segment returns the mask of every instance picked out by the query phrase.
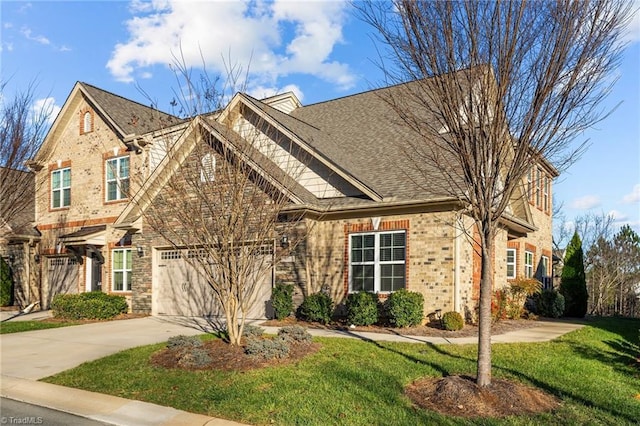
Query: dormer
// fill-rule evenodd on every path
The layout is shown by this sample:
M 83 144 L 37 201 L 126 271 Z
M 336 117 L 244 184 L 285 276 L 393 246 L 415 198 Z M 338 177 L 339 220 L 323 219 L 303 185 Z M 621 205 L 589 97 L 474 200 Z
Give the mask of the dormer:
M 296 96 L 293 92 L 287 92 L 282 94 L 281 94 L 262 99 L 262 102 L 282 112 L 288 114 L 302 105 Z

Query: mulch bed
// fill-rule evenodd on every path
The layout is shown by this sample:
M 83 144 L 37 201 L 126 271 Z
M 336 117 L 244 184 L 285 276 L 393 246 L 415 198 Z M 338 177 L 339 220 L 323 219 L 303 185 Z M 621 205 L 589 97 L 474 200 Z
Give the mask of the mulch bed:
M 424 378 L 415 381 L 405 388 L 405 393 L 412 401 L 418 407 L 438 412 L 444 415 L 464 417 L 502 417 L 514 415 L 525 415 L 552 411 L 560 406 L 559 400 L 539 389 L 533 388 L 519 383 L 496 379 L 492 379 L 491 385 L 485 388 L 479 387 L 471 377 L 463 376 L 450 376 L 442 378 Z
M 329 324 L 310 323 L 299 321 L 294 317 L 289 317 L 283 320 L 267 320 L 260 325 L 279 327 L 293 325 L 300 325 L 308 328 L 325 329 L 330 329 L 347 331 L 370 332 L 388 334 L 399 334 L 411 336 L 427 336 L 447 338 L 464 337 L 478 337 L 478 326 L 473 324 L 465 324 L 463 329 L 458 331 L 448 331 L 441 328 L 438 322 L 433 322 L 422 326 L 399 328 L 387 327 L 378 325 L 350 327 L 344 322 L 337 322 Z M 522 319 L 518 320 L 501 320 L 492 324 L 492 335 L 499 335 L 512 331 L 534 327 L 540 324 L 535 320 L 529 320 Z
M 252 357 L 245 354 L 243 346 L 231 345 L 221 339 L 216 339 L 203 342 L 202 349 L 206 350 L 212 361 L 207 365 L 200 368 L 185 368 L 179 365 L 180 353 L 176 350 L 164 349 L 157 352 L 152 355 L 151 360 L 152 365 L 171 369 L 178 368 L 190 370 L 203 370 L 244 371 L 271 366 L 290 364 L 302 359 L 306 356 L 317 352 L 322 346 L 318 343 L 292 343 L 290 346 L 289 356 L 286 358 L 278 358 L 269 360 L 265 360 L 257 357 Z

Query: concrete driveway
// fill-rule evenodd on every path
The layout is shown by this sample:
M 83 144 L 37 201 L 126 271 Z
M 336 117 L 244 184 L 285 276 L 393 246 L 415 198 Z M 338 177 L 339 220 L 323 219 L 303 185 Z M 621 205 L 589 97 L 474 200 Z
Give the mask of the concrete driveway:
M 72 368 L 84 362 L 101 358 L 133 347 L 166 341 L 170 336 L 200 334 L 213 328 L 208 324 L 199 322 L 195 319 L 179 318 L 144 317 L 136 319 L 102 322 L 83 325 L 0 335 L 1 369 L 2 375 L 24 379 L 37 380 Z
M 240 423 L 182 411 L 169 407 L 45 383 L 36 380 L 67 370 L 85 362 L 97 359 L 133 347 L 166 341 L 171 336 L 200 334 L 214 329 L 212 324 L 193 318 L 171 317 L 162 318 L 146 317 L 137 319 L 103 322 L 84 325 L 0 335 L 1 370 L 0 395 L 7 398 L 57 410 L 113 425 L 132 426 L 190 426 L 195 425 L 218 426 L 240 426 Z

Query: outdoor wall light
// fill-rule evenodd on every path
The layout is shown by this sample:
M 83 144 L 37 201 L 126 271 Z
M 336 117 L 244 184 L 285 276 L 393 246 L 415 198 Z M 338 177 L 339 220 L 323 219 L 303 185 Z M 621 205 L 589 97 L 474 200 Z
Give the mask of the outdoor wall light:
M 144 253 L 144 250 L 142 246 L 136 246 L 136 250 L 139 257 L 143 257 Z
M 34 256 L 34 260 L 36 264 L 40 263 L 40 255 L 37 253 L 35 253 Z
M 280 241 L 280 244 L 282 248 L 285 248 L 289 246 L 289 242 L 288 237 L 286 234 L 283 234 Z

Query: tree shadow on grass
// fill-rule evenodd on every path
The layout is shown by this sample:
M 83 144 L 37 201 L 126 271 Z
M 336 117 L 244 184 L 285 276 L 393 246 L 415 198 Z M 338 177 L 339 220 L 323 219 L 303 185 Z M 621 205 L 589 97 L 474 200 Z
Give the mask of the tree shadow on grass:
M 621 325 L 607 321 L 588 324 L 620 335 L 622 340 L 613 340 L 603 342 L 608 346 L 609 350 L 603 350 L 595 347 L 587 342 L 583 343 L 575 339 L 568 338 L 556 344 L 568 345 L 577 357 L 596 360 L 604 366 L 614 367 L 620 374 L 627 375 L 635 373 L 636 377 L 640 374 L 640 370 L 636 359 L 639 347 L 637 341 L 629 340 L 634 338 L 633 326 L 640 324 L 640 320 L 636 320 L 628 324 Z M 606 403 L 588 399 L 569 388 L 551 384 L 548 380 L 525 373 L 507 365 L 497 362 L 494 357 L 493 371 L 500 371 L 517 378 L 547 392 L 565 399 L 570 399 L 586 407 L 592 407 L 631 424 L 636 424 L 638 417 L 627 412 L 622 411 Z M 391 347 L 361 336 L 355 335 L 353 336 L 372 344 L 381 349 L 395 353 L 411 361 L 426 365 L 446 376 L 454 373 L 440 363 L 417 358 L 394 347 Z M 430 343 L 426 343 L 429 349 L 443 356 L 449 357 L 472 363 L 476 361 L 475 357 L 462 355 L 446 348 L 449 346 Z M 554 341 L 546 344 L 554 345 Z M 537 345 L 534 343 L 527 343 L 531 345 Z M 497 343 L 494 345 L 505 345 Z M 629 403 L 634 404 L 635 400 Z M 606 388 L 601 391 L 606 392 Z

